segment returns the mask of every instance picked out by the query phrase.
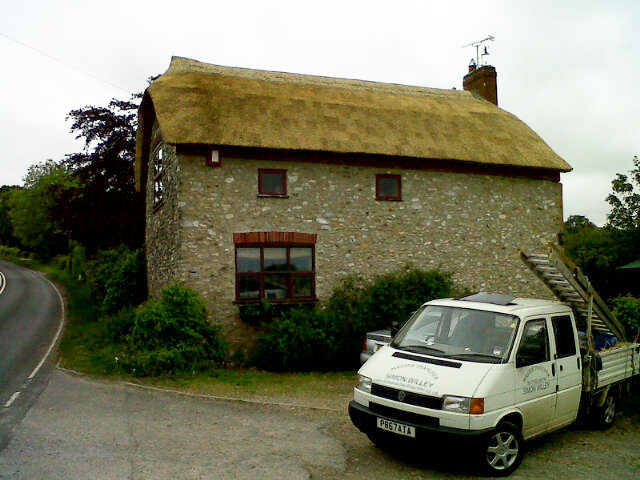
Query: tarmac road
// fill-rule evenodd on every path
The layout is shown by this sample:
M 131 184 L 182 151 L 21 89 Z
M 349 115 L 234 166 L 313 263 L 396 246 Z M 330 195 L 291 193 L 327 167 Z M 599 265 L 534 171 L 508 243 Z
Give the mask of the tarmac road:
M 51 368 L 51 353 L 62 326 L 62 299 L 53 285 L 42 274 L 0 260 L 0 451 L 6 445 L 10 430 L 23 416 L 44 386 Z
M 323 431 L 328 425 L 321 412 L 313 419 L 294 413 L 296 409 L 249 403 L 197 398 L 143 389 L 118 383 L 104 383 L 75 376 L 62 370 L 54 370 L 48 386 L 13 433 L 10 443 L 0 454 L 0 479 L 19 479 L 172 479 L 310 479 L 310 470 L 330 468 L 344 471 L 347 453 L 340 443 Z

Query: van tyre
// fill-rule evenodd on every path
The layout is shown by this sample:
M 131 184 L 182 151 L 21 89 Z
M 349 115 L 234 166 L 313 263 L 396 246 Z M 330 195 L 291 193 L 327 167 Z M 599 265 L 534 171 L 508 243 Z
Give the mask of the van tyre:
M 519 428 L 515 425 L 509 422 L 505 422 L 498 425 L 493 432 L 483 439 L 480 459 L 483 470 L 491 476 L 505 476 L 509 475 L 518 467 L 522 460 L 523 454 L 523 439 Z
M 596 408 L 594 422 L 597 428 L 605 430 L 610 428 L 614 424 L 617 408 L 616 395 L 610 390 L 606 395 L 606 397 L 601 407 Z

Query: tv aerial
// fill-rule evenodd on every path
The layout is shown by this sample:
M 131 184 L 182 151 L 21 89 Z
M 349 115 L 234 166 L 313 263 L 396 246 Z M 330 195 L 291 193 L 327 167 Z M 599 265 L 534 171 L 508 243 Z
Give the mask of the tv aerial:
M 481 62 L 483 56 L 489 55 L 488 49 L 487 45 L 483 47 L 483 51 L 484 52 L 480 53 L 480 48 L 484 42 L 490 41 L 494 41 L 494 37 L 489 35 L 487 37 L 479 41 L 473 42 L 469 44 L 461 46 L 462 48 L 471 47 L 476 47 L 476 57 L 475 62 L 478 68 L 482 65 Z M 474 61 L 472 58 L 472 62 Z

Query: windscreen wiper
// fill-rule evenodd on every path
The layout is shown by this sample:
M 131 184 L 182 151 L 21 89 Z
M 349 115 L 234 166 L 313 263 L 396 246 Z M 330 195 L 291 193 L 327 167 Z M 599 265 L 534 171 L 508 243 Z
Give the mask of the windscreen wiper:
M 403 350 L 410 351 L 416 353 L 427 353 L 434 352 L 438 354 L 445 354 L 444 350 L 439 349 L 434 347 L 417 344 L 413 344 L 409 345 L 397 346 L 398 349 Z

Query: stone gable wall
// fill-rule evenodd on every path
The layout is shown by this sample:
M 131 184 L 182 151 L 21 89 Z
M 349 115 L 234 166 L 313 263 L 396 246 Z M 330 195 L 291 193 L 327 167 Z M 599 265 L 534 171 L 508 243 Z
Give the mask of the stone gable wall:
M 163 143 L 156 123 L 153 128 L 147 179 L 146 196 L 146 226 L 145 235 L 149 294 L 153 296 L 159 296 L 163 288 L 178 279 L 180 232 L 180 210 L 178 200 L 178 196 L 180 181 L 180 167 L 175 146 Z M 164 200 L 160 205 L 154 207 L 154 180 L 152 160 L 154 152 L 157 147 L 163 148 L 164 152 L 163 166 Z
M 471 290 L 481 290 L 519 295 L 551 297 L 550 293 L 519 260 L 518 251 L 523 245 L 533 249 L 555 239 L 562 222 L 562 193 L 560 184 L 549 180 L 423 170 L 408 170 L 274 160 L 222 158 L 222 167 L 208 167 L 204 155 L 180 155 L 179 165 L 170 168 L 172 193 L 167 192 L 166 205 L 148 216 L 147 243 L 151 292 L 157 295 L 170 277 L 183 282 L 200 292 L 207 302 L 212 320 L 222 324 L 229 339 L 236 348 L 247 344 L 254 332 L 240 321 L 235 301 L 235 256 L 233 233 L 259 231 L 285 231 L 317 234 L 316 255 L 316 294 L 320 300 L 326 299 L 334 288 L 346 275 L 355 273 L 369 277 L 394 270 L 409 264 L 425 269 L 440 268 L 452 272 L 457 283 Z M 287 169 L 287 198 L 258 198 L 258 168 Z M 375 201 L 375 173 L 402 174 L 402 202 Z

